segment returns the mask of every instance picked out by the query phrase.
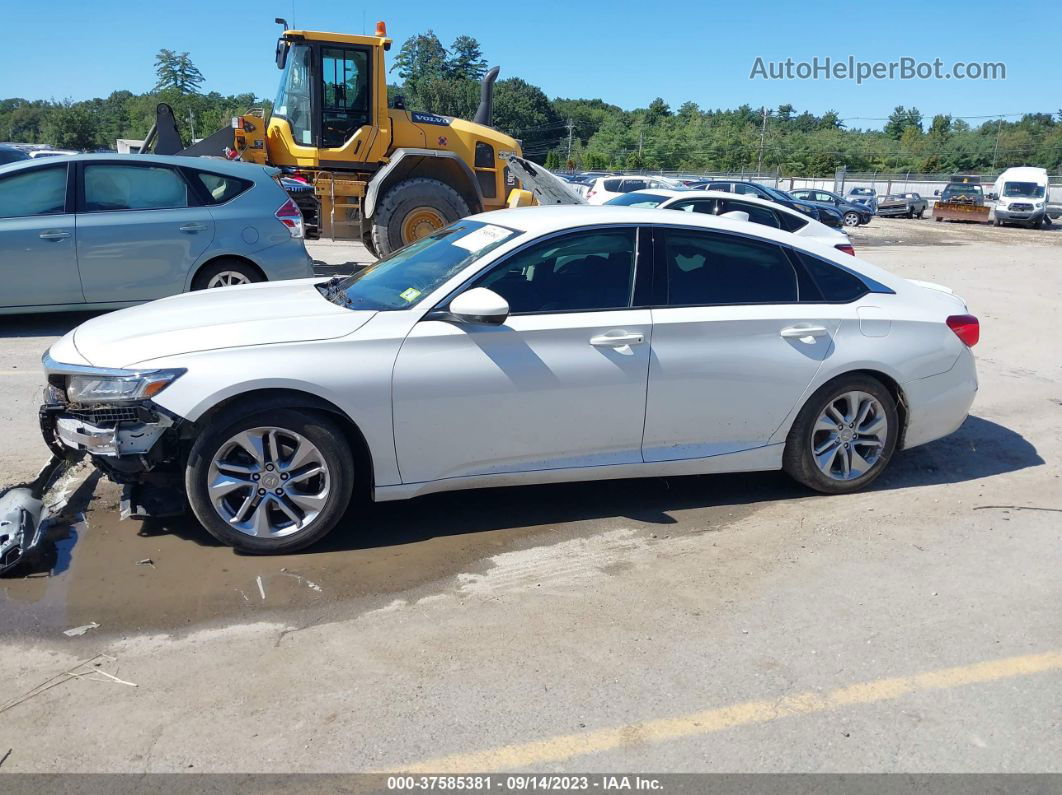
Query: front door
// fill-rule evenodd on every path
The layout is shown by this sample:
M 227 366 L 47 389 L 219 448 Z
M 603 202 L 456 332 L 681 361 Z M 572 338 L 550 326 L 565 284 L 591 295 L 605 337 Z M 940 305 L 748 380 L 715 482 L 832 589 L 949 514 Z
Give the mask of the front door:
M 37 306 L 79 303 L 84 302 L 75 253 L 75 223 L 73 214 L 67 212 L 67 194 L 68 164 L 56 164 L 45 167 L 18 170 L 0 179 L 0 306 Z
M 643 456 L 647 462 L 699 458 L 764 446 L 794 407 L 831 350 L 839 322 L 832 307 L 801 302 L 797 271 L 781 246 L 736 235 L 688 230 L 658 230 L 657 250 L 668 279 L 666 306 L 653 309 L 652 362 L 649 377 Z
M 403 343 L 393 370 L 393 399 L 396 450 L 403 482 L 414 483 L 453 477 L 573 467 L 639 463 L 651 334 L 650 310 L 631 307 L 639 261 L 634 228 L 613 228 L 577 233 L 542 242 L 507 257 L 468 286 L 492 289 L 509 301 L 511 316 L 500 326 L 432 320 L 420 321 Z
M 89 161 L 83 167 L 77 217 L 77 258 L 86 300 L 92 302 L 143 301 L 183 292 L 193 268 L 212 241 L 215 223 L 206 207 L 196 206 L 187 182 L 177 169 L 162 165 L 97 162 Z

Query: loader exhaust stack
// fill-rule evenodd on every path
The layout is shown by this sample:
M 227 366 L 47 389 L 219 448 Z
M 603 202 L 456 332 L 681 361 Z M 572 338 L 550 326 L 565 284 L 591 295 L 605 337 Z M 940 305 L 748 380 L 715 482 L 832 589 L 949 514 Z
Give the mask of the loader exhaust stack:
M 480 103 L 472 122 L 486 126 L 492 126 L 493 92 L 493 85 L 500 71 L 500 67 L 495 66 L 486 74 L 482 82 Z

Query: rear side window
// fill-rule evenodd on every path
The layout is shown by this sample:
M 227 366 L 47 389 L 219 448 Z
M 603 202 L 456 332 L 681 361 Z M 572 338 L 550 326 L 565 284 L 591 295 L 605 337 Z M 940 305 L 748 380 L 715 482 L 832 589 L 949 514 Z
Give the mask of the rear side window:
M 714 199 L 702 199 L 698 200 L 689 200 L 671 205 L 666 209 L 671 209 L 704 214 L 716 214 L 716 209 L 718 200 Z
M 796 252 L 800 261 L 813 280 L 821 294 L 823 300 L 827 302 L 845 303 L 853 301 L 870 292 L 862 280 L 845 270 L 833 264 L 801 251 Z
M 0 218 L 23 217 L 60 214 L 65 212 L 67 181 L 67 166 L 59 166 L 21 171 L 0 179 Z
M 209 197 L 207 201 L 210 204 L 219 204 L 229 201 L 247 190 L 253 185 L 252 181 L 205 172 L 194 172 L 196 178 L 204 187 Z
M 693 234 L 669 230 L 665 232 L 665 256 L 668 275 L 668 304 L 674 306 L 773 303 L 792 303 L 798 300 L 797 274 L 782 249 L 774 245 L 729 236 Z
M 748 213 L 750 222 L 774 228 L 781 228 L 776 214 L 772 210 L 745 202 L 731 200 L 727 200 L 722 203 L 724 205 L 719 209 L 720 214 L 734 211 Z
M 648 181 L 641 179 L 624 179 L 620 190 L 625 193 L 640 190 L 646 190 L 649 186 Z
M 610 192 L 620 192 L 620 188 L 621 180 L 617 179 L 603 180 L 603 190 Z
M 87 164 L 84 169 L 85 210 L 90 211 L 137 210 L 183 208 L 189 206 L 188 185 L 174 169 L 154 166 L 103 165 Z
M 709 183 L 708 188 L 710 190 L 715 190 L 727 192 L 730 192 L 730 183 L 715 182 L 717 183 Z

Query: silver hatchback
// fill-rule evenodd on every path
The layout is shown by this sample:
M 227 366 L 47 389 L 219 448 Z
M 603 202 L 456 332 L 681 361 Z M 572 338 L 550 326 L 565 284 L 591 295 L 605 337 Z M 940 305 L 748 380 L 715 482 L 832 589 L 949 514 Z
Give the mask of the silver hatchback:
M 43 311 L 118 308 L 196 289 L 313 276 L 313 265 L 304 245 L 301 213 L 275 179 L 276 170 L 256 165 L 199 158 L 104 154 L 21 161 L 0 168 L 0 314 Z

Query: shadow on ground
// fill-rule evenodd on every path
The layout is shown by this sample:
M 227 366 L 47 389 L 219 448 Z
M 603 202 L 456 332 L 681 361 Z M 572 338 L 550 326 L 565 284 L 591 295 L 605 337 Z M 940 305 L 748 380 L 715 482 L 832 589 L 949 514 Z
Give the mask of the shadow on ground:
M 104 313 L 103 311 L 79 311 L 75 312 L 38 314 L 21 314 L 0 317 L 0 338 L 38 337 L 61 336 L 83 323 Z
M 753 511 L 762 503 L 790 499 L 815 499 L 820 497 L 778 472 L 618 480 L 472 490 L 431 495 L 409 501 L 354 505 L 335 531 L 305 554 L 383 547 L 420 542 L 431 538 L 518 528 L 550 526 L 583 521 L 624 519 L 643 524 L 668 526 L 677 523 L 675 512 L 718 509 L 715 522 L 709 514 L 708 523 L 722 526 Z M 870 489 L 876 491 L 977 480 L 1044 464 L 1034 446 L 1017 433 L 996 423 L 972 415 L 956 433 L 930 444 L 898 453 L 885 473 Z M 206 546 L 219 545 L 190 515 L 161 523 L 145 523 L 141 534 L 171 533 Z

